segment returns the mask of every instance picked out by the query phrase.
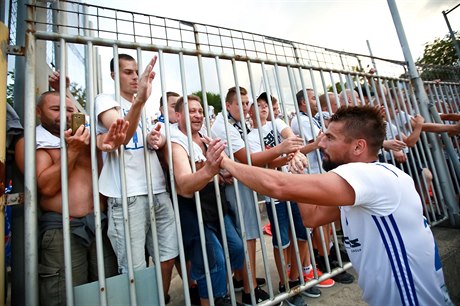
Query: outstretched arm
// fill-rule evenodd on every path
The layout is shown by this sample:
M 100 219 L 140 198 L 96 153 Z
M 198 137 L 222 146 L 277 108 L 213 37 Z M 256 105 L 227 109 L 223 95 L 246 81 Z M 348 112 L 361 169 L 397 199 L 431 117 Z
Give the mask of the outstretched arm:
M 131 107 L 128 113 L 124 119 L 130 123 L 123 144 L 127 145 L 133 136 L 137 128 L 143 108 L 145 104 L 151 93 L 152 87 L 152 82 L 155 76 L 155 71 L 154 73 L 153 68 L 156 62 L 157 58 L 155 55 L 151 60 L 142 74 L 139 79 L 139 89 L 136 97 L 132 103 Z M 114 108 L 113 108 L 99 114 L 98 119 L 101 121 L 105 128 L 109 129 L 112 123 L 116 121 L 119 117 L 118 111 Z
M 405 148 L 406 147 L 406 143 L 403 141 L 396 139 L 391 139 L 389 140 L 384 140 L 382 145 L 384 149 L 388 150 L 399 151 Z
M 429 123 L 424 123 L 422 127 L 422 131 L 426 132 L 439 133 L 447 132 L 450 136 L 454 136 L 460 134 L 460 122 L 454 125 L 450 124 L 445 124 L 433 123 L 427 122 Z
M 454 113 L 441 113 L 440 116 L 441 120 L 454 121 L 460 121 L 460 114 Z
M 288 174 L 273 170 L 257 167 L 253 167 L 232 161 L 228 158 L 224 158 L 220 166 L 228 171 L 235 177 L 250 188 L 261 194 L 280 199 L 329 206 L 336 206 L 353 205 L 355 198 L 354 190 L 347 182 L 338 175 L 334 173 L 318 174 L 314 175 L 298 174 Z

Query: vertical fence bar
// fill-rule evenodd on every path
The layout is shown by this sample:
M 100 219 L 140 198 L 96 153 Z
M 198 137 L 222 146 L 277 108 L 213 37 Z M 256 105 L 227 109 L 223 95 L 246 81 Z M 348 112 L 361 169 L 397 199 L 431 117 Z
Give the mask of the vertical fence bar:
M 131 239 L 129 224 L 129 217 L 127 197 L 127 188 L 125 171 L 124 148 L 122 144 L 118 149 L 119 155 L 119 171 L 121 187 L 122 205 L 124 224 L 125 243 L 127 259 L 130 300 L 130 306 L 137 306 L 137 301 L 135 285 L 135 280 L 133 264 L 132 260 Z M 118 45 L 113 45 L 114 78 L 115 98 L 117 102 L 121 104 L 120 91 L 120 77 L 118 51 Z M 124 117 L 120 107 L 120 117 Z
M 395 0 L 387 0 L 404 54 L 407 62 L 411 79 L 415 85 L 416 94 L 419 98 L 419 104 L 422 116 L 428 118 L 430 113 L 434 118 L 436 122 L 440 122 L 439 116 L 434 108 L 433 104 L 428 105 L 428 98 L 423 86 L 423 81 L 419 76 L 417 71 L 409 49 L 408 44 L 402 25 L 398 10 L 396 6 Z M 433 140 L 431 142 L 433 146 L 432 151 L 435 157 L 436 166 L 440 174 L 440 182 L 446 195 L 447 206 L 449 207 L 449 214 L 451 225 L 460 226 L 460 209 L 455 198 L 454 192 L 448 181 L 449 175 L 445 165 L 443 162 L 443 154 L 440 147 L 434 140 L 434 135 L 428 135 Z M 451 159 L 457 161 L 454 163 L 456 175 L 460 178 L 460 169 L 459 162 L 451 143 L 446 139 L 445 143 L 447 151 Z M 447 135 L 442 135 L 443 139 L 447 138 Z
M 251 300 L 251 304 L 255 304 L 254 287 L 252 280 L 252 273 L 247 245 L 244 217 L 242 213 L 241 205 L 242 205 L 241 199 L 239 195 L 239 185 L 243 184 L 235 179 L 234 180 L 234 184 L 235 192 L 237 196 L 237 203 L 239 218 L 241 220 L 240 224 L 243 242 L 245 248 L 245 252 L 248 256 L 246 262 L 247 275 L 249 280 Z M 238 102 L 240 118 L 240 123 L 242 127 L 246 125 L 245 119 L 243 111 L 240 88 L 237 71 L 236 64 L 236 60 L 233 58 L 231 62 L 232 66 L 233 74 L 236 90 L 237 102 Z M 246 153 L 246 157 L 248 161 L 248 165 L 251 165 L 251 161 L 249 149 L 247 143 L 245 142 Z M 249 203 L 242 203 L 245 205 L 257 205 L 257 196 L 255 192 L 253 192 L 253 200 Z M 247 139 L 247 131 L 243 127 L 243 139 Z M 229 123 L 224 116 L 226 126 Z M 227 140 L 229 138 L 227 132 Z
M 107 306 L 107 291 L 105 277 L 102 230 L 101 219 L 101 213 L 98 178 L 99 177 L 98 168 L 98 154 L 96 144 L 96 124 L 97 124 L 95 111 L 94 94 L 94 80 L 93 59 L 93 46 L 92 42 L 88 42 L 86 46 L 86 52 L 87 56 L 86 61 L 86 78 L 87 100 L 89 104 L 90 132 L 90 136 L 91 162 L 92 167 L 91 167 L 93 195 L 93 200 L 94 214 L 96 230 L 95 234 L 98 269 L 99 297 L 100 306 Z
M 224 220 L 219 183 L 218 177 L 214 175 L 213 181 L 216 194 L 216 201 L 218 212 L 220 228 L 222 239 L 222 243 L 226 265 L 228 285 L 229 286 L 230 296 L 233 304 L 236 300 L 232 278 L 232 270 L 230 262 L 230 258 L 227 240 L 226 230 Z M 202 55 L 198 54 L 197 56 L 199 72 L 201 87 L 202 89 L 203 105 L 205 117 L 205 123 L 207 134 L 211 136 L 211 129 L 209 112 L 208 108 L 207 93 L 206 84 L 204 74 L 203 62 Z M 200 47 L 198 31 L 194 23 L 194 29 L 196 45 L 197 50 L 200 50 Z M 188 108 L 187 111 L 188 114 Z
M 274 224 L 271 225 L 272 232 L 274 228 L 277 238 L 277 243 L 279 247 L 273 252 L 279 252 L 280 261 L 282 265 L 283 276 L 285 279 L 283 280 L 279 279 L 286 285 L 288 285 L 288 279 L 286 279 L 286 259 L 284 257 L 281 238 L 280 231 L 275 203 L 274 204 L 274 199 L 270 198 L 270 203 L 272 211 L 273 216 Z M 262 62 L 261 65 L 264 86 L 267 96 L 267 102 L 269 106 L 269 111 L 272 122 L 266 124 L 272 124 L 272 130 L 274 131 L 275 139 L 275 144 L 278 145 L 278 132 L 274 123 L 273 109 L 271 98 L 270 86 L 264 62 Z M 257 124 L 259 131 L 259 139 L 261 146 L 261 150 L 264 151 L 265 147 L 263 137 L 257 100 L 254 98 L 254 109 L 256 114 L 256 118 Z M 266 276 L 270 274 L 267 263 L 267 258 L 263 257 Z M 271 281 L 268 282 L 269 291 L 270 295 L 273 296 L 273 286 L 271 285 Z M 249 73 L 251 82 L 251 85 L 253 80 L 252 71 L 249 69 Z M 253 96 L 255 97 L 255 93 L 253 91 Z M 250 67 L 248 63 L 248 69 Z M 268 280 L 272 280 L 269 277 Z M 265 196 L 265 201 L 267 199 Z
M 163 103 L 163 113 L 165 117 L 165 129 L 167 141 L 166 143 L 167 151 L 168 168 L 169 176 L 169 183 L 171 187 L 171 193 L 176 223 L 177 238 L 178 240 L 180 264 L 182 276 L 185 304 L 190 306 L 190 295 L 188 289 L 189 288 L 187 272 L 186 262 L 182 240 L 182 228 L 181 228 L 179 211 L 177 194 L 174 177 L 174 171 L 172 159 L 171 132 L 169 122 L 168 106 L 167 103 Z M 165 74 L 164 55 L 162 50 L 159 50 L 158 57 L 160 68 L 160 81 L 162 96 L 162 100 L 167 102 L 166 87 Z
M 208 296 L 210 305 L 214 305 L 214 297 L 212 288 L 212 284 L 210 274 L 209 263 L 207 254 L 205 233 L 204 230 L 204 225 L 201 207 L 200 196 L 199 191 L 194 192 L 197 213 L 200 238 L 203 260 L 205 271 L 206 283 L 208 292 Z M 187 136 L 189 143 L 189 151 L 190 155 L 191 165 L 192 172 L 196 172 L 196 169 L 194 161 L 194 154 L 191 131 L 189 111 L 188 105 L 187 90 L 185 72 L 183 53 L 181 52 L 179 55 L 180 68 L 182 88 L 184 94 L 183 97 L 184 100 L 183 109 L 185 113 Z
M 157 229 L 153 199 L 152 181 L 151 170 L 150 155 L 148 147 L 146 143 L 148 136 L 146 116 L 146 112 L 144 107 L 141 114 L 142 136 L 143 141 L 144 145 L 143 149 L 146 173 L 147 191 L 148 200 L 149 204 L 150 220 L 150 227 L 152 234 L 152 244 L 155 250 L 154 254 L 150 254 L 153 258 L 154 263 L 156 268 L 157 286 L 160 306 L 165 306 L 165 297 L 163 293 L 163 288 L 161 263 L 160 260 Z M 142 53 L 140 48 L 137 48 L 137 57 L 138 67 L 142 67 Z
M 6 63 L 7 56 L 3 47 L 0 51 L 0 75 L 4 75 L 0 79 L 5 81 L 0 82 L 0 120 L 1 124 L 0 129 L 0 162 L 1 166 L 0 175 L 0 198 L 0 237 L 5 237 L 5 202 L 4 189 L 6 185 L 5 182 L 5 175 L 4 170 L 5 170 L 6 146 L 6 98 L 7 62 Z M 4 46 L 8 44 L 8 28 L 0 21 L 0 44 Z M 0 244 L 0 271 L 5 271 L 5 239 L 1 239 Z M 0 273 L 0 305 L 4 305 L 5 289 L 5 273 Z
M 25 229 L 25 278 L 25 302 L 26 306 L 38 306 L 38 235 L 38 209 L 36 179 L 36 163 L 35 146 L 36 140 L 35 127 L 36 123 L 35 104 L 35 86 L 36 40 L 34 34 L 32 21 L 30 21 L 26 32 L 25 57 L 25 79 L 24 102 L 24 161 L 26 166 L 24 176 L 24 185 L 25 203 L 24 207 Z M 32 20 L 33 11 L 33 7 L 27 6 L 29 19 Z
M 60 91 L 60 147 L 61 169 L 61 186 L 62 208 L 62 222 L 63 228 L 64 250 L 65 277 L 66 297 L 67 306 L 72 306 L 74 302 L 73 299 L 73 293 L 71 247 L 71 239 L 69 211 L 68 190 L 68 180 L 67 157 L 67 146 L 65 138 L 65 132 L 67 129 L 66 122 L 67 124 L 66 90 L 61 90 Z M 67 46 L 64 39 L 60 39 L 60 67 L 61 71 L 60 84 L 61 89 L 66 89 L 66 50 Z
M 229 136 L 228 125 L 229 125 L 228 118 L 228 112 L 226 106 L 225 95 L 222 86 L 222 77 L 220 64 L 220 60 L 217 55 L 215 58 L 216 69 L 219 89 L 221 99 L 222 109 L 222 113 L 224 121 L 225 134 L 227 135 L 229 157 L 233 160 L 235 160 L 232 147 L 233 145 Z M 249 255 L 246 238 L 247 237 L 244 222 L 240 222 L 240 231 L 244 249 L 246 269 L 248 269 L 248 278 L 251 279 L 249 264 L 250 265 Z M 239 189 L 239 182 L 235 179 L 233 179 L 233 187 L 235 191 L 235 194 L 237 206 L 237 212 L 239 220 L 243 221 L 243 217 L 241 205 L 241 199 Z M 236 81 L 236 86 L 238 99 L 241 107 L 241 101 L 239 87 L 238 83 Z M 252 282 L 249 282 L 251 293 L 254 289 Z M 253 294 L 251 294 L 251 302 L 254 303 Z M 250 159 L 248 162 L 250 163 Z

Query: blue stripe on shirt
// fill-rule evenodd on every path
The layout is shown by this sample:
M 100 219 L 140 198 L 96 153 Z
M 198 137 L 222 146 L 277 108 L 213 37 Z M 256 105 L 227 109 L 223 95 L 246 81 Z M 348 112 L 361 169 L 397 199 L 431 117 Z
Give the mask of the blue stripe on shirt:
M 378 229 L 388 257 L 393 273 L 394 278 L 399 291 L 400 297 L 403 305 L 418 305 L 418 300 L 415 291 L 414 284 L 403 241 L 402 240 L 399 229 L 394 219 L 393 215 L 386 217 L 380 217 L 372 216 L 373 219 Z M 390 226 L 391 226 L 395 234 L 391 230 Z M 397 244 L 400 246 L 398 251 Z M 400 275 L 398 277 L 398 270 Z

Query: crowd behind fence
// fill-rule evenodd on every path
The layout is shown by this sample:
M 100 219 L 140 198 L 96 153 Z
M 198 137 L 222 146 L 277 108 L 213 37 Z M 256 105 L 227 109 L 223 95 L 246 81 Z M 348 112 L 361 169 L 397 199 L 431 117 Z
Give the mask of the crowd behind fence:
M 85 51 L 84 79 L 86 91 L 86 107 L 90 120 L 92 182 L 99 282 L 95 288 L 75 289 L 72 282 L 72 259 L 68 187 L 67 170 L 66 147 L 61 137 L 62 213 L 67 305 L 83 305 L 82 299 L 95 293 L 100 305 L 111 305 L 116 289 L 126 295 L 123 299 L 133 305 L 142 304 L 151 299 L 159 305 L 165 305 L 168 295 L 163 295 L 162 268 L 150 273 L 154 295 L 149 297 L 139 293 L 145 276 L 134 270 L 129 246 L 127 250 L 127 277 L 116 285 L 105 276 L 104 268 L 103 232 L 101 223 L 102 205 L 98 196 L 100 187 L 98 154 L 96 141 L 98 120 L 96 113 L 95 99 L 103 86 L 112 81 L 109 70 L 100 70 L 114 58 L 113 85 L 115 97 L 120 101 L 120 74 L 118 60 L 120 54 L 129 53 L 137 60 L 140 75 L 152 55 L 158 55 L 153 89 L 140 120 L 143 145 L 153 127 L 151 121 L 157 111 L 153 106 L 160 97 L 165 101 L 172 85 L 180 84 L 179 95 L 184 97 L 185 112 L 188 117 L 188 95 L 194 91 L 215 92 L 220 96 L 224 122 L 228 125 L 229 116 L 225 99 L 229 87 L 247 88 L 249 100 L 257 104 L 257 97 L 264 92 L 278 100 L 282 120 L 288 125 L 306 115 L 310 122 L 317 122 L 319 130 L 325 131 L 329 116 L 340 106 L 372 105 L 381 107 L 388 123 L 387 141 L 417 138 L 400 151 L 382 147 L 381 161 L 393 163 L 411 175 L 422 200 L 423 210 L 429 224 L 434 226 L 447 220 L 455 207 L 458 211 L 458 196 L 460 192 L 458 168 L 460 122 L 449 117 L 437 125 L 430 125 L 434 118 L 425 118 L 426 125 L 418 138 L 414 132 L 413 117 L 420 113 L 418 100 L 405 73 L 405 63 L 331 50 L 262 35 L 190 22 L 72 2 L 59 1 L 55 3 L 41 2 L 29 6 L 26 54 L 26 73 L 24 110 L 25 150 L 25 253 L 26 263 L 25 298 L 28 305 L 38 305 L 39 271 L 38 219 L 40 198 L 36 190 L 36 140 L 35 127 L 36 89 L 35 80 L 40 72 L 35 65 L 43 60 L 35 48 L 37 43 L 53 41 L 59 44 L 54 57 L 61 74 L 72 78 L 73 71 L 83 70 L 82 66 L 74 67 L 67 59 L 76 46 Z M 275 263 L 264 239 L 260 237 L 262 271 L 270 299 L 262 305 L 274 305 L 347 270 L 352 266 L 340 255 L 343 244 L 336 225 L 332 222 L 330 235 L 318 227 L 321 234 L 320 253 L 333 242 L 338 264 L 333 267 L 326 256 L 324 274 L 318 279 L 300 279 L 299 290 L 278 292 L 278 283 L 270 272 Z M 175 182 L 171 139 L 174 132 L 169 124 L 168 105 L 163 103 L 165 123 L 162 127 L 166 141 L 164 158 L 175 222 L 181 271 L 187 271 L 185 252 L 182 243 L 183 232 L 188 230 L 181 227 L 178 198 Z M 425 81 L 430 105 L 440 114 L 460 113 L 460 84 L 457 77 L 446 81 Z M 265 205 L 259 205 L 259 195 L 253 192 L 252 201 L 243 203 L 237 191 L 236 204 L 239 220 L 244 220 L 243 205 L 256 206 L 256 219 L 259 235 L 263 237 Z M 213 285 L 207 263 L 207 248 L 199 195 L 195 193 L 206 282 L 211 302 Z M 451 146 L 458 157 L 446 154 L 442 162 L 448 171 L 449 177 L 438 177 L 439 161 L 434 160 L 432 152 Z M 149 215 L 155 253 L 151 254 L 154 267 L 161 267 L 155 213 Z M 127 184 L 130 179 L 123 170 L 119 172 L 123 215 L 127 221 L 128 208 Z M 148 146 L 144 145 L 145 165 L 149 208 L 154 206 Z M 233 303 L 241 298 L 235 294 L 228 246 L 224 243 L 230 298 Z M 209 113 L 207 97 L 203 94 L 204 123 L 203 132 L 210 136 L 215 114 Z M 308 245 L 315 276 L 318 275 L 310 228 L 306 228 Z M 242 99 L 238 93 L 240 125 L 250 124 Z M 247 243 L 243 238 L 244 256 L 249 277 L 254 273 Z M 321 153 L 317 150 L 309 156 L 310 163 L 305 172 L 312 173 L 312 161 L 321 165 Z M 443 184 L 449 184 L 455 193 L 457 203 L 446 203 L 446 191 Z M 299 109 L 296 96 L 300 90 L 308 101 L 306 113 Z M 183 278 L 184 303 L 189 305 L 191 301 L 187 276 Z M 61 122 L 65 122 L 65 93 L 60 91 Z M 124 222 L 125 244 L 130 245 L 130 221 Z M 268 99 L 270 122 L 276 122 L 276 115 L 272 100 Z M 247 131 L 243 129 L 242 134 L 246 147 L 247 159 L 251 162 Z M 224 238 L 226 232 L 223 212 L 219 210 L 219 223 Z M 301 266 L 297 241 L 294 233 L 295 260 Z M 436 131 L 436 143 L 430 142 L 425 133 Z M 126 147 L 118 152 L 121 165 L 125 163 Z M 245 225 L 242 221 L 237 227 L 242 237 L 246 237 Z M 255 303 L 254 285 L 250 282 L 251 301 Z M 289 207 L 290 229 L 294 232 L 294 221 Z M 449 72 L 446 68 L 439 73 L 441 80 Z M 230 151 L 234 144 L 226 130 Z M 193 160 L 193 145 L 190 138 L 188 145 Z M 60 88 L 65 88 L 65 78 L 61 77 Z M 191 122 L 187 120 L 187 131 L 191 134 Z M 280 140 L 275 128 L 275 145 Z M 65 126 L 60 125 L 60 133 L 64 136 Z M 39 30 L 44 25 L 54 31 Z M 280 238 L 279 228 L 271 226 Z M 454 76 L 459 74 L 457 68 L 452 68 Z M 313 142 L 317 138 L 312 126 Z M 217 175 L 213 184 L 219 186 Z M 300 137 L 307 139 L 302 130 Z M 231 184 L 239 186 L 234 179 Z M 55 18 L 50 21 L 50 12 Z

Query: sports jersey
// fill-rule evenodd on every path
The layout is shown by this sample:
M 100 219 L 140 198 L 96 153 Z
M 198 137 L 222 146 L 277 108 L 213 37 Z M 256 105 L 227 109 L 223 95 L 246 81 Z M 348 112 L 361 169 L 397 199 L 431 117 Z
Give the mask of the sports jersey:
M 354 267 L 360 276 L 358 282 L 363 291 L 363 299 L 371 305 L 451 305 L 444 280 L 441 263 L 434 238 L 422 212 L 422 204 L 411 177 L 392 165 L 384 163 L 349 163 L 338 167 L 332 171 L 347 181 L 355 192 L 355 203 L 351 206 L 340 207 L 341 213 L 341 221 L 347 252 Z
M 148 193 L 145 167 L 144 150 L 144 137 L 142 137 L 142 122 L 140 121 L 134 134 L 128 144 L 124 145 L 125 170 L 127 189 L 127 196 L 145 195 Z M 121 198 L 120 168 L 118 150 L 107 154 L 99 179 L 99 185 L 100 193 L 106 196 L 114 198 Z M 114 95 L 102 94 L 97 96 L 95 101 L 96 115 L 98 116 L 103 112 L 112 108 L 121 109 L 124 118 L 127 115 L 131 107 L 132 103 L 121 97 L 121 106 L 115 99 Z M 165 179 L 156 151 L 149 149 L 148 154 L 150 159 L 152 186 L 153 193 L 156 194 L 166 191 Z M 108 131 L 98 119 L 97 126 L 97 133 L 100 134 Z M 153 127 L 147 121 L 147 131 L 149 132 Z M 161 131 L 164 132 L 162 127 Z

